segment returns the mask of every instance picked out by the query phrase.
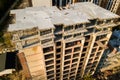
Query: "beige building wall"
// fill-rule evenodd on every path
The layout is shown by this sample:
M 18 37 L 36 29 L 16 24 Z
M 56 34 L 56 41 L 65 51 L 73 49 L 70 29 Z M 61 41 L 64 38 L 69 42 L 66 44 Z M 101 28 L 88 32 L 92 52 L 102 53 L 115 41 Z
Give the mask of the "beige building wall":
M 32 1 L 31 0 L 32 4 L 33 7 L 44 6 L 50 6 L 48 7 L 52 6 L 52 0 L 33 0 Z

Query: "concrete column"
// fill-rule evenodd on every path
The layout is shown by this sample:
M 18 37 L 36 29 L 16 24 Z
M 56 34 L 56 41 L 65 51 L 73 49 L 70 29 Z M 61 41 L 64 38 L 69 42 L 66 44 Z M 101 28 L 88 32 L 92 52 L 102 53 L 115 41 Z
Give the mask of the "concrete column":
M 62 7 L 62 0 L 59 0 L 59 7 Z

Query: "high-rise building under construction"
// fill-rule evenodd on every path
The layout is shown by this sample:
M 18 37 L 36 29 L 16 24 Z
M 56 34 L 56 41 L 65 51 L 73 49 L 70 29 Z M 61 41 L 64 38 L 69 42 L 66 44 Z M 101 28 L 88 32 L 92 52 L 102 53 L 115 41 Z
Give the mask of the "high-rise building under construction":
M 31 0 L 27 1 L 30 2 L 28 3 L 32 5 L 30 6 L 54 6 L 61 7 L 65 7 L 71 4 L 73 4 L 77 2 L 91 2 L 104 8 L 111 11 L 111 12 L 115 13 L 120 14 L 120 12 L 118 8 L 120 7 L 120 0 L 43 0 L 45 1 L 41 0 Z
M 111 28 L 120 25 L 120 21 L 119 23 L 120 18 L 119 16 L 108 11 L 92 3 L 88 2 L 83 2 L 85 3 L 76 3 L 69 6 L 66 9 L 60 10 L 56 7 L 55 6 L 51 7 L 34 7 L 17 10 L 12 10 L 11 13 L 15 18 L 15 22 L 14 24 L 10 24 L 8 30 L 12 36 L 12 42 L 18 51 L 19 50 L 18 56 L 20 60 L 23 70 L 25 74 L 26 78 L 30 79 L 39 80 L 78 80 L 84 76 L 85 75 L 90 74 L 94 74 L 94 73 L 102 55 L 107 46 L 107 44 L 110 38 L 112 33 Z

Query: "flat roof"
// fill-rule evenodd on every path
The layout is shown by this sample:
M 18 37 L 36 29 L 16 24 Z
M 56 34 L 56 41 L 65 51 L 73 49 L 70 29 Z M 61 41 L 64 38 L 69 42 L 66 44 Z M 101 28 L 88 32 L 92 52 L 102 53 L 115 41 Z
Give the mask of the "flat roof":
M 105 9 L 90 2 L 80 2 L 82 3 L 78 3 L 71 5 L 72 8 L 70 9 L 77 10 L 84 13 L 88 15 L 90 19 L 95 19 L 93 18 L 102 19 L 107 19 L 118 18 L 119 16 Z
M 16 18 L 16 23 L 14 24 L 10 24 L 8 30 L 8 31 L 12 31 L 28 29 L 30 28 L 37 27 L 40 29 L 43 29 L 54 28 L 54 25 L 61 24 L 65 25 L 65 26 L 84 23 L 89 23 L 89 20 L 92 19 L 99 19 L 101 20 L 106 19 L 119 18 L 119 16 L 98 6 L 92 3 L 88 2 L 83 2 L 79 3 L 71 4 L 69 8 L 68 9 L 60 10 L 56 7 L 55 6 L 51 7 L 44 7 L 46 6 L 38 7 L 30 7 L 23 9 L 12 10 L 11 13 L 11 14 L 15 14 Z

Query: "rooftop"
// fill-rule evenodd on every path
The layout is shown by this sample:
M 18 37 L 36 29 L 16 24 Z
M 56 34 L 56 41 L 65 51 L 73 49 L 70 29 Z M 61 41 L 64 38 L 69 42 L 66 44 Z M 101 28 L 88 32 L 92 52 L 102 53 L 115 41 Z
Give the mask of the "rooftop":
M 60 10 L 56 7 L 55 6 L 51 7 L 31 7 L 23 9 L 13 10 L 12 9 L 11 14 L 15 14 L 16 16 L 16 23 L 14 24 L 10 24 L 8 30 L 8 31 L 12 31 L 28 29 L 30 28 L 37 27 L 40 29 L 43 29 L 54 28 L 54 25 L 57 24 L 61 24 L 66 25 L 64 26 L 71 25 L 85 23 L 89 23 L 89 20 L 92 19 L 97 19 L 101 20 L 106 19 L 119 18 L 119 16 L 98 6 L 92 3 L 88 2 L 80 2 L 82 3 L 77 3 L 70 5 L 70 7 L 68 9 Z

